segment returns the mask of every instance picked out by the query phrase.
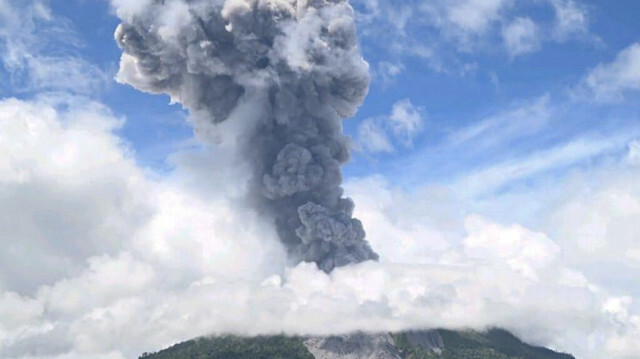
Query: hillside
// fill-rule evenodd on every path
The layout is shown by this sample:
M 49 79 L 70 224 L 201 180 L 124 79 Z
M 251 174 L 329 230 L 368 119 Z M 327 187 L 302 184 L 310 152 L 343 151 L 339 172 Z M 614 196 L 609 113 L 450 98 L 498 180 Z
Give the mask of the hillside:
M 365 334 L 361 333 L 342 336 L 308 338 L 277 336 L 246 338 L 230 336 L 197 339 L 178 344 L 156 353 L 145 353 L 139 359 L 303 359 L 480 359 L 576 359 L 571 355 L 558 353 L 548 349 L 529 345 L 521 341 L 509 332 L 498 329 L 492 329 L 485 332 L 440 330 L 413 332 L 406 332 L 395 334 Z

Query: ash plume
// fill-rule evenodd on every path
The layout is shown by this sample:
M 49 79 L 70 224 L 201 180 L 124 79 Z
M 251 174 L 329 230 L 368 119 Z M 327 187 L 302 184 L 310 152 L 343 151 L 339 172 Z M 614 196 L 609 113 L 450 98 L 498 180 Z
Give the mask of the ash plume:
M 293 262 L 314 262 L 327 273 L 337 266 L 379 259 L 366 240 L 361 222 L 353 217 L 354 203 L 343 196 L 341 167 L 349 158 L 349 142 L 342 132 L 342 120 L 353 115 L 366 96 L 369 84 L 368 68 L 358 50 L 353 10 L 347 0 L 144 0 L 118 12 L 122 21 L 114 35 L 123 52 L 119 80 L 146 92 L 168 94 L 192 113 L 196 128 L 205 128 L 227 121 L 241 121 L 247 123 L 238 139 L 241 153 L 251 165 L 253 173 L 251 196 L 256 205 L 275 221 L 278 233 Z M 241 108 L 251 108 L 250 115 L 234 116 Z

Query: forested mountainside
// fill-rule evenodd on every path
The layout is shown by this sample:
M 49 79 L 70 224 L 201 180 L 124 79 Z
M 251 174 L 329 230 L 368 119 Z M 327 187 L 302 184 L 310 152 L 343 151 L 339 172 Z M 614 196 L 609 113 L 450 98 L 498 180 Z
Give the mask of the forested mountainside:
M 342 336 L 322 337 L 302 337 L 268 336 L 250 338 L 233 336 L 226 336 L 196 339 L 181 343 L 155 353 L 144 353 L 139 359 L 437 359 L 575 359 L 573 356 L 526 344 L 507 331 L 499 329 L 492 329 L 484 332 L 439 330 L 416 331 L 388 334 L 368 334 L 360 333 Z

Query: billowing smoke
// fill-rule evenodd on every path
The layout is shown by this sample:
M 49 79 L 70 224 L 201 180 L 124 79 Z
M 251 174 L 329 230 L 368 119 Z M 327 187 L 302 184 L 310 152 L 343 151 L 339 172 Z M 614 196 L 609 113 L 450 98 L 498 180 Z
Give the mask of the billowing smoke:
M 327 273 L 337 266 L 378 259 L 366 240 L 361 222 L 353 217 L 354 203 L 343 196 L 341 167 L 349 158 L 349 140 L 342 133 L 342 120 L 354 115 L 367 93 L 369 84 L 368 68 L 358 50 L 353 10 L 346 0 L 148 0 L 118 9 L 122 22 L 115 35 L 123 54 L 119 79 L 143 91 L 169 94 L 174 101 L 182 103 L 192 113 L 196 128 L 205 128 L 227 121 L 242 121 L 243 132 L 237 139 L 241 153 L 251 165 L 253 172 L 251 195 L 254 203 L 275 221 L 279 235 L 293 262 L 314 262 Z M 235 115 L 244 108 L 252 108 L 242 116 Z

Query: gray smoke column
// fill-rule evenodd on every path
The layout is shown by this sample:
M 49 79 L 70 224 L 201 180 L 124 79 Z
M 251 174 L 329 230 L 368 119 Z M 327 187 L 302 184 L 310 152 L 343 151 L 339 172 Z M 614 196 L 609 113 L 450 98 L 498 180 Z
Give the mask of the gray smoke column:
M 239 137 L 240 150 L 250 163 L 253 171 L 251 196 L 256 205 L 275 221 L 279 235 L 293 262 L 315 262 L 327 273 L 337 266 L 378 259 L 366 240 L 361 222 L 353 217 L 354 203 L 343 196 L 341 167 L 349 158 L 349 143 L 342 130 L 342 120 L 353 116 L 367 94 L 369 84 L 368 67 L 358 51 L 353 10 L 347 0 L 173 0 L 112 0 L 122 21 L 115 33 L 116 40 L 123 51 L 119 79 L 143 91 L 168 94 L 174 101 L 182 103 L 192 113 L 197 128 L 228 121 L 244 121 L 250 124 Z M 243 107 L 253 109 L 250 116 L 233 116 Z

